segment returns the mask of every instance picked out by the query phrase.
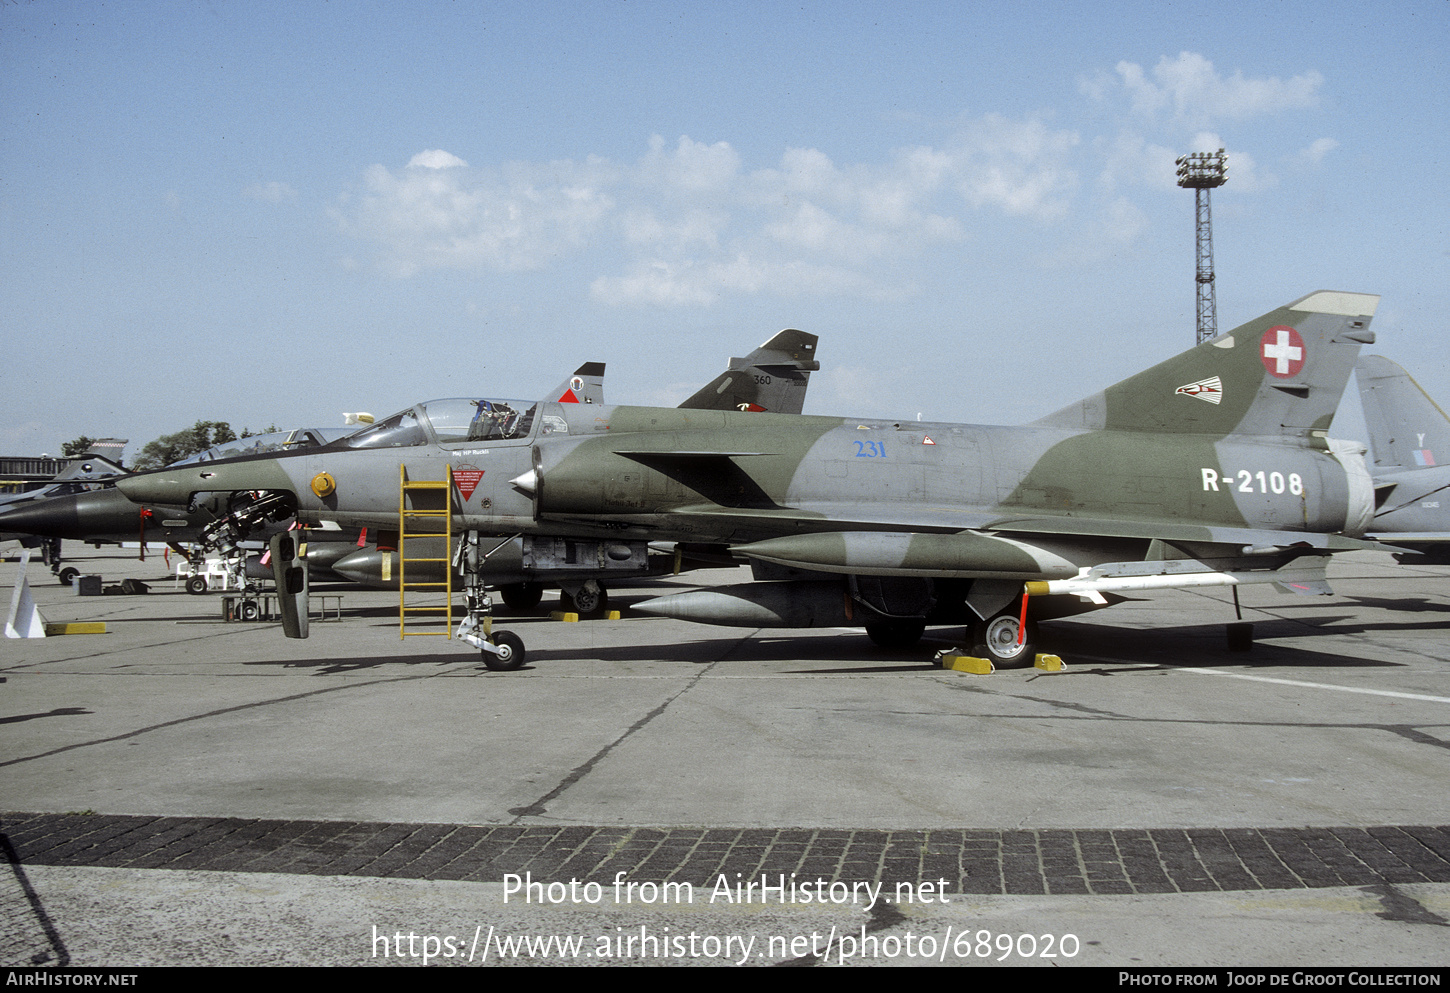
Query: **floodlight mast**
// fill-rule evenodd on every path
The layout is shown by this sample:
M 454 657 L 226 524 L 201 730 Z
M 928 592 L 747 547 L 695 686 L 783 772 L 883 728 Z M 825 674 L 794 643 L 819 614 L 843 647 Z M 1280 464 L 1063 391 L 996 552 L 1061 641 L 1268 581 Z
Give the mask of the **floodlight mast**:
M 1196 208 L 1197 343 L 1202 343 L 1217 336 L 1213 259 L 1210 190 L 1226 183 L 1227 168 L 1225 151 L 1221 147 L 1217 153 L 1193 153 L 1177 158 L 1177 183 L 1180 187 L 1194 189 Z

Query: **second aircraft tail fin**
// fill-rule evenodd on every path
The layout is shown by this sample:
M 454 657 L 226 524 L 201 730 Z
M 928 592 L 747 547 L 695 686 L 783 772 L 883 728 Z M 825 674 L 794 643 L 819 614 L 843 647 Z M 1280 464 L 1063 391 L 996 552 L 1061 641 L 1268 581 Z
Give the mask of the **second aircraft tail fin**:
M 586 362 L 571 376 L 548 394 L 546 399 L 561 403 L 582 403 L 603 404 L 603 382 L 605 363 L 597 362 Z
M 819 369 L 815 354 L 818 336 L 793 329 L 786 329 L 743 358 L 732 358 L 726 371 L 678 406 L 688 409 L 734 410 L 801 414 L 810 373 Z
M 1383 469 L 1429 467 L 1450 461 L 1450 418 L 1401 366 L 1380 355 L 1361 356 L 1356 367 L 1356 375 L 1375 467 Z

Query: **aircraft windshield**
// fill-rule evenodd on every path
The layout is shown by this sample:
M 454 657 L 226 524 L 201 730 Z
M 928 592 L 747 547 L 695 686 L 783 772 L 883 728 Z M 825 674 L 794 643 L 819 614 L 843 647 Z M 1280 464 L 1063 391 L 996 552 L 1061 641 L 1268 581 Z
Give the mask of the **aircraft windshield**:
M 343 442 L 347 447 L 363 449 L 407 447 L 428 444 L 426 432 L 413 408 L 396 414 L 348 436 Z
M 525 437 L 530 433 L 537 410 L 537 403 L 513 400 L 461 399 L 433 400 L 424 406 L 427 418 L 440 444 L 474 441 L 495 441 Z
M 284 450 L 288 451 L 322 446 L 352 433 L 346 428 L 310 428 L 248 436 L 221 444 L 174 463 L 178 465 Z
M 538 407 L 537 403 L 525 401 L 457 398 L 431 401 L 394 415 L 348 437 L 344 443 L 351 448 L 389 448 L 421 445 L 429 443 L 427 426 L 431 426 L 437 444 L 485 441 L 499 441 L 525 437 L 530 434 Z

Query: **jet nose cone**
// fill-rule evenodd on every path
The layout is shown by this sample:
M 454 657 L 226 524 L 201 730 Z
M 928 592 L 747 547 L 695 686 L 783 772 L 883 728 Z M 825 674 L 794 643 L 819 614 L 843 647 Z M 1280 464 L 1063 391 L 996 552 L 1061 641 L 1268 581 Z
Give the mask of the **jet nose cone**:
M 0 513 L 0 532 L 67 538 L 74 537 L 77 520 L 75 505 L 76 496 L 66 495 L 29 502 Z
M 119 533 L 128 534 L 137 530 L 140 509 L 115 490 L 109 488 L 76 494 L 53 497 L 33 502 L 0 514 L 0 530 L 82 541 L 93 536 L 106 536 Z
M 299 459 L 305 460 L 311 454 L 306 451 L 276 458 L 249 456 L 197 463 L 135 474 L 117 480 L 117 488 L 128 498 L 136 503 L 187 506 L 195 492 L 235 492 L 247 490 L 287 490 L 295 492 L 306 486 L 306 482 L 294 483 L 288 475 L 285 466 L 305 467 Z

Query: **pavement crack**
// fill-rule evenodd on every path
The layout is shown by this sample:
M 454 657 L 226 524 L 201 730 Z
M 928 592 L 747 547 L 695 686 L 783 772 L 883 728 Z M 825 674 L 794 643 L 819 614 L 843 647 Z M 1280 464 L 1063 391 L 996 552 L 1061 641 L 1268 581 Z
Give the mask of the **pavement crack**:
M 0 769 L 82 748 L 128 740 L 156 731 L 226 714 L 291 702 L 330 693 L 420 679 L 436 678 L 442 673 L 426 673 L 351 683 L 329 687 L 212 710 L 150 725 L 120 734 L 74 743 L 49 750 L 0 762 Z
M 547 804 L 555 799 L 585 776 L 614 749 L 665 711 L 674 701 L 694 687 L 721 659 L 717 658 L 703 667 L 681 689 L 636 721 L 621 734 L 572 771 L 550 791 L 530 804 L 509 808 L 508 812 L 514 816 L 513 824 L 518 824 L 522 817 L 540 816 L 547 812 Z M 733 651 L 737 645 L 723 653 L 721 658 Z

